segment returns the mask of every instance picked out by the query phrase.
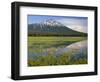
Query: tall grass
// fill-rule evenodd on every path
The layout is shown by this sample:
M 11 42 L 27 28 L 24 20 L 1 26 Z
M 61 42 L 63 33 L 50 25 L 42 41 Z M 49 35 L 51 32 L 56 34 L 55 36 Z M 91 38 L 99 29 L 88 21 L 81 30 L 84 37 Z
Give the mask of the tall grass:
M 87 64 L 87 58 L 83 57 L 85 58 L 80 58 L 76 60 L 72 57 L 74 57 L 72 53 L 73 52 L 67 52 L 69 53 L 65 53 L 61 55 L 58 57 L 56 57 L 56 56 L 52 54 L 39 56 L 36 58 L 38 59 L 32 60 L 29 59 L 28 62 L 28 66 L 46 66 L 51 65 L 49 66 L 56 65 L 70 65 L 74 64 L 72 65 L 77 64 Z M 83 55 L 84 55 L 84 54 L 83 53 Z

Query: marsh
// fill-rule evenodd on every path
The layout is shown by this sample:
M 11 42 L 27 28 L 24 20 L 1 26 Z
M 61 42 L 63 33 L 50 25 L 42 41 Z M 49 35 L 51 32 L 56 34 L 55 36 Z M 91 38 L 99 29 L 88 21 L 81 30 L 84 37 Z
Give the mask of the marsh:
M 28 40 L 28 66 L 40 66 L 55 65 L 67 65 L 82 64 L 87 64 L 87 41 L 86 39 L 88 38 L 84 37 L 56 37 L 52 36 L 46 37 L 38 37 L 34 36 L 36 37 L 29 37 Z

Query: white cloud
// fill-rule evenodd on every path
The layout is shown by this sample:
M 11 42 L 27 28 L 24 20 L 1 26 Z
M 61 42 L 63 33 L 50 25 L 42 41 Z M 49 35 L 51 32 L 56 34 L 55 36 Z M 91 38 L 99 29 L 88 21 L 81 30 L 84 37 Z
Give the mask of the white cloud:
M 87 33 L 87 20 L 79 19 L 65 18 L 67 19 L 61 19 L 56 21 L 58 21 L 65 25 L 67 27 L 73 30 L 81 32 Z
M 81 32 L 87 33 L 87 29 L 79 25 L 67 25 L 67 27 L 73 30 Z

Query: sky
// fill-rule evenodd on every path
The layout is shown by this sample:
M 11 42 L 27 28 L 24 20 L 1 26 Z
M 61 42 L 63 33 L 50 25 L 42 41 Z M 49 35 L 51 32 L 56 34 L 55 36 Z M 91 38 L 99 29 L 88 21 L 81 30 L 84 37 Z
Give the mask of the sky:
M 88 18 L 86 17 L 79 17 L 65 16 L 54 16 L 40 15 L 28 15 L 28 24 L 39 23 L 45 21 L 49 19 L 53 19 L 61 23 L 67 27 L 74 30 L 81 32 L 87 33 L 88 22 Z

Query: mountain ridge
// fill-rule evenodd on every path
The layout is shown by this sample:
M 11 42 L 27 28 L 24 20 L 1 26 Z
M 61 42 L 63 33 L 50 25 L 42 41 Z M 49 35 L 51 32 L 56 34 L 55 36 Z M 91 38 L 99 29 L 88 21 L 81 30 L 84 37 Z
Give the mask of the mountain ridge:
M 51 35 L 62 36 L 85 36 L 88 34 L 80 32 L 79 32 L 71 29 L 66 26 L 65 26 L 61 23 L 55 20 L 51 19 L 38 23 L 28 24 L 28 35 L 49 35 L 47 36 Z

